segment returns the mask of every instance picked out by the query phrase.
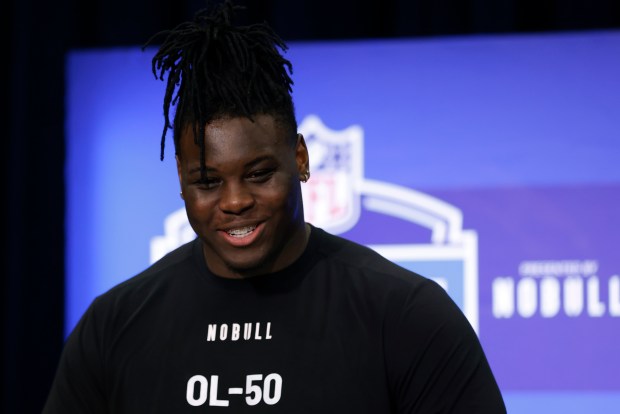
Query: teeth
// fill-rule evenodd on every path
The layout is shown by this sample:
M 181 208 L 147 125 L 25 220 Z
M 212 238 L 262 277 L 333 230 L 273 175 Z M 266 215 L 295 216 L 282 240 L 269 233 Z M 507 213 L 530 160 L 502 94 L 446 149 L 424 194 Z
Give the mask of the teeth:
M 256 226 L 248 226 L 244 227 L 230 230 L 227 232 L 230 236 L 237 237 L 243 237 L 255 230 Z

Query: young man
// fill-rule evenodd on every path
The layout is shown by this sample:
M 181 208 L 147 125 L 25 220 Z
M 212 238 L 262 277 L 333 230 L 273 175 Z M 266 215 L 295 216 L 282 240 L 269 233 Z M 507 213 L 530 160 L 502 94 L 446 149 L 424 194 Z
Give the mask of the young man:
M 391 263 L 369 249 L 334 236 L 304 222 L 300 182 L 310 179 L 308 152 L 303 138 L 297 131 L 291 92 L 290 63 L 278 53 L 286 46 L 265 24 L 238 28 L 229 23 L 234 8 L 229 4 L 196 14 L 195 20 L 170 31 L 153 61 L 153 71 L 168 82 L 164 102 L 165 122 L 161 152 L 168 127 L 173 127 L 179 181 L 188 217 L 199 238 L 172 252 L 144 272 L 101 295 L 92 304 L 68 339 L 44 413 L 191 413 L 198 412 L 253 413 L 504 413 L 506 408 L 475 332 L 458 308 L 437 284 Z M 169 120 L 170 105 L 177 103 L 173 124 Z

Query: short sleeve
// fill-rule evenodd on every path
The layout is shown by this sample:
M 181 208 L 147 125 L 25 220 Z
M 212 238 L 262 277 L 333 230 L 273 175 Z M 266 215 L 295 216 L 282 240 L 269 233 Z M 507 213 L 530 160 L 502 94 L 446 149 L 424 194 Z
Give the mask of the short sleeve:
M 429 280 L 413 288 L 398 311 L 394 311 L 391 320 L 386 322 L 385 345 L 387 373 L 395 412 L 401 414 L 424 413 L 468 413 L 499 414 L 507 412 L 502 397 L 477 335 L 459 308 L 439 285 Z
M 104 375 L 101 351 L 101 345 L 93 303 L 91 305 L 67 339 L 62 353 L 54 380 L 42 414 L 65 414 L 69 413 L 92 414 L 107 413 L 104 386 Z

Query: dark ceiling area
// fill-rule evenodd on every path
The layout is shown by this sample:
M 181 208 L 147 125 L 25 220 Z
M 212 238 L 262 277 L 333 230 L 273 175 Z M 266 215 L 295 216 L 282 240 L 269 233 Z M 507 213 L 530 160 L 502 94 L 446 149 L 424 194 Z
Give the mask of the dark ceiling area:
M 239 0 L 235 3 L 246 8 L 237 15 L 240 24 L 267 21 L 286 40 L 375 38 L 435 36 L 490 33 L 542 32 L 614 28 L 620 26 L 620 2 L 612 0 L 406 0 L 351 0 L 331 1 Z M 192 17 L 193 13 L 206 5 L 206 1 L 190 0 L 174 2 L 162 0 L 149 1 L 143 0 L 129 2 L 113 1 L 74 2 L 66 23 L 71 47 L 92 47 L 141 44 L 153 33 L 173 26 Z
M 188 19 L 207 3 L 203 0 L 81 0 L 7 0 L 2 7 L 2 26 L 4 33 L 4 76 L 2 121 L 8 134 L 3 165 L 6 200 L 5 204 L 2 285 L 2 354 L 3 380 L 0 411 L 4 413 L 39 413 L 47 395 L 63 344 L 64 258 L 64 215 L 65 199 L 64 176 L 64 60 L 66 51 L 76 48 L 95 48 L 142 45 L 153 33 L 171 28 Z M 538 33 L 585 30 L 607 30 L 620 28 L 620 0 L 296 0 L 238 0 L 247 9 L 238 15 L 239 23 L 268 22 L 285 41 L 378 38 L 413 38 L 481 34 Z

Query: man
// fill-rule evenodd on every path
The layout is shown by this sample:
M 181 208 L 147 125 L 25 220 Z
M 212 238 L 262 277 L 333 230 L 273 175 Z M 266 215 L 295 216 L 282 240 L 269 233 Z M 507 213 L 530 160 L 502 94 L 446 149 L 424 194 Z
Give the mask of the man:
M 172 252 L 145 271 L 96 298 L 69 337 L 44 413 L 191 413 L 196 412 L 271 413 L 505 413 L 502 398 L 478 339 L 462 313 L 437 284 L 391 263 L 369 249 L 334 236 L 305 223 L 300 184 L 310 178 L 308 150 L 297 128 L 291 96 L 290 63 L 278 53 L 287 47 L 266 24 L 235 28 L 230 22 L 234 8 L 230 3 L 198 13 L 194 20 L 169 31 L 152 63 L 155 75 L 168 81 L 164 101 L 165 124 L 162 139 L 162 155 L 167 129 L 173 127 L 178 176 L 188 218 L 199 238 Z M 173 124 L 169 119 L 170 105 L 177 104 Z

